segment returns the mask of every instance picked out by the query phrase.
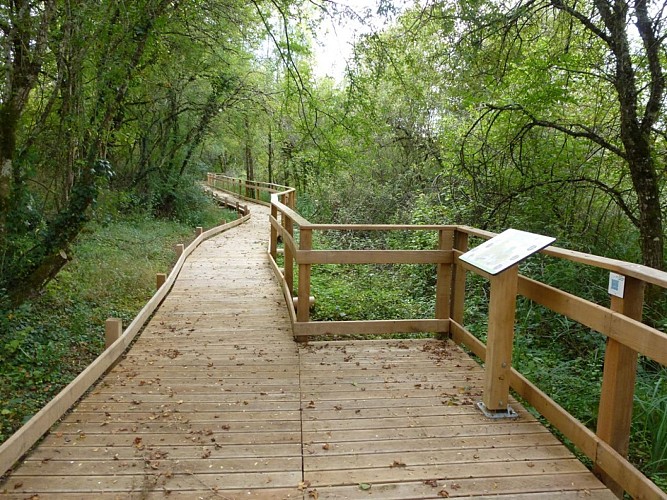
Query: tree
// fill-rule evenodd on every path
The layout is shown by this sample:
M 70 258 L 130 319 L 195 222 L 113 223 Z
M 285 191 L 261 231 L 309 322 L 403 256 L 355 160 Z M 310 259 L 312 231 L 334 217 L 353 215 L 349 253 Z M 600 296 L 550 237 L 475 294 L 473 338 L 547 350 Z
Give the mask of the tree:
M 0 9 L 0 29 L 3 34 L 3 58 L 0 64 L 3 74 L 2 84 L 0 84 L 0 238 L 6 238 L 7 215 L 12 203 L 12 195 L 16 182 L 20 179 L 21 171 L 15 160 L 17 152 L 17 141 L 21 119 L 29 101 L 30 94 L 37 83 L 48 47 L 48 36 L 55 15 L 56 7 L 54 0 L 40 1 L 17 0 Z
M 499 114 L 510 113 L 519 115 L 514 134 L 509 137 L 509 143 L 518 143 L 534 129 L 547 129 L 575 141 L 595 146 L 600 153 L 596 156 L 610 155 L 617 159 L 618 171 L 595 181 L 608 193 L 638 229 L 643 264 L 659 269 L 664 267 L 664 229 L 660 195 L 663 184 L 664 157 L 660 153 L 664 148 L 665 40 L 667 36 L 664 5 L 648 0 L 621 1 L 595 0 L 585 2 L 562 0 L 526 0 L 504 10 L 487 6 L 476 19 L 466 19 L 468 30 L 465 39 L 469 48 L 494 54 L 497 62 L 491 67 L 486 60 L 486 70 L 502 82 L 496 93 L 486 93 L 482 116 L 474 125 L 493 127 Z M 632 186 L 631 197 L 618 188 L 627 174 Z M 538 95 L 546 100 L 534 99 Z
M 143 0 L 127 3 L 74 0 L 13 0 L 0 8 L 0 28 L 3 32 L 0 91 L 0 299 L 7 298 L 15 306 L 39 290 L 70 260 L 70 245 L 90 219 L 98 193 L 109 188 L 131 190 L 157 211 L 173 214 L 174 198 L 183 192 L 185 182 L 198 168 L 198 156 L 218 116 L 239 102 L 236 95 L 245 88 L 243 74 L 258 42 L 258 24 L 251 7 L 232 0 Z

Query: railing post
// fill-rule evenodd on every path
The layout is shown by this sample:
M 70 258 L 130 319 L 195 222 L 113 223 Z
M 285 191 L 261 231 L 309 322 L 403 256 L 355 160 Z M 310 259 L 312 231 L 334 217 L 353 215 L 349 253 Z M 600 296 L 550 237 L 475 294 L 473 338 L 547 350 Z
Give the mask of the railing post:
M 466 270 L 454 260 L 452 267 L 452 287 L 450 303 L 450 318 L 460 325 L 463 325 L 464 317 L 465 292 L 466 288 Z M 463 253 L 467 252 L 468 248 L 468 234 L 455 229 L 454 235 L 453 248 Z
M 637 352 L 613 339 L 608 337 L 605 354 L 603 376 L 597 424 L 597 436 L 609 444 L 622 456 L 627 457 L 629 446 L 629 439 L 632 416 L 637 364 L 638 357 Z M 638 279 L 626 276 L 624 288 L 623 298 L 611 296 L 611 309 L 633 319 L 641 321 L 644 297 L 644 291 L 645 283 Z M 607 475 L 603 471 L 598 469 L 604 483 L 617 495 L 622 496 L 624 490 Z
M 490 278 L 490 288 L 488 331 L 485 366 L 485 378 L 483 396 L 483 403 L 487 411 L 499 413 L 508 411 L 508 404 L 510 377 L 514 330 L 516 297 L 518 284 L 518 266 L 514 265 L 501 273 Z
M 195 234 L 197 237 L 202 235 L 203 233 L 203 227 L 198 226 L 195 230 Z
M 452 286 L 452 270 L 453 264 L 446 264 L 440 263 L 437 267 L 436 298 L 435 311 L 435 319 L 448 319 L 450 316 L 450 294 Z M 444 253 L 451 252 L 453 247 L 453 233 L 451 230 L 439 229 L 439 242 L 438 249 Z
M 293 265 L 293 254 L 289 245 L 285 240 L 284 249 L 284 279 L 293 298 L 294 295 Z M 283 225 L 284 228 L 289 235 L 293 237 L 293 222 L 291 218 L 284 213 L 282 213 Z
M 167 275 L 164 273 L 157 273 L 156 276 L 156 289 L 158 289 L 158 290 L 163 286 L 166 281 Z
M 174 249 L 177 255 L 177 258 L 180 258 L 184 251 L 184 245 L 182 244 L 176 244 L 174 247 Z
M 308 322 L 310 317 L 309 310 L 310 289 L 311 269 L 311 264 L 299 264 L 298 287 L 298 294 L 297 321 L 302 322 Z M 299 249 L 307 251 L 312 249 L 312 230 L 300 227 L 300 238 Z
M 276 260 L 277 256 L 277 231 L 273 224 L 273 220 L 277 221 L 278 213 L 277 207 L 271 203 L 271 216 L 272 220 L 270 224 L 270 253 L 274 261 Z
M 108 318 L 105 323 L 105 348 L 109 348 L 122 334 L 122 320 L 115 318 Z

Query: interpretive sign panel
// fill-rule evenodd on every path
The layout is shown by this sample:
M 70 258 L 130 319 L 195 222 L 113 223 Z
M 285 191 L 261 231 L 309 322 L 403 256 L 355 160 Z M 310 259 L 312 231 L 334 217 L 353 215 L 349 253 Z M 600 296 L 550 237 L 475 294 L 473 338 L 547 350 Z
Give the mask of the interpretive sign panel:
M 509 229 L 460 256 L 460 259 L 490 274 L 495 275 L 512 266 L 553 243 L 556 238 L 536 234 L 513 229 Z

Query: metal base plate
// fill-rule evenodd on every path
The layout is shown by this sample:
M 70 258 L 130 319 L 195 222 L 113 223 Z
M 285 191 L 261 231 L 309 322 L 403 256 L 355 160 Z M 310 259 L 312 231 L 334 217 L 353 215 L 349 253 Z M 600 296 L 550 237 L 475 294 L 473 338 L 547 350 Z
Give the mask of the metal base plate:
M 506 411 L 494 411 L 488 410 L 482 401 L 476 403 L 477 408 L 488 418 L 493 419 L 513 419 L 519 416 L 508 404 Z

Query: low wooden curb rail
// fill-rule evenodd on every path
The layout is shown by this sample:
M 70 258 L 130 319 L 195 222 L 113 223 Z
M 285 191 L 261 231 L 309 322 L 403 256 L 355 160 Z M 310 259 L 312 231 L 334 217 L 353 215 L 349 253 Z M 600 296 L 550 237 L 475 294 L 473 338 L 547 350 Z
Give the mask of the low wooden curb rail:
M 101 354 L 67 386 L 15 433 L 0 446 L 0 476 L 9 470 L 88 390 L 118 360 L 171 289 L 187 258 L 204 240 L 244 223 L 251 217 L 247 207 L 244 207 L 244 215 L 235 221 L 204 231 L 197 230 L 198 235 L 188 247 L 183 248 L 177 261 L 168 277 L 164 280 L 157 276 L 158 290 L 124 331 L 120 334 L 122 327 L 117 320 L 108 322 L 107 327 L 108 348 Z

